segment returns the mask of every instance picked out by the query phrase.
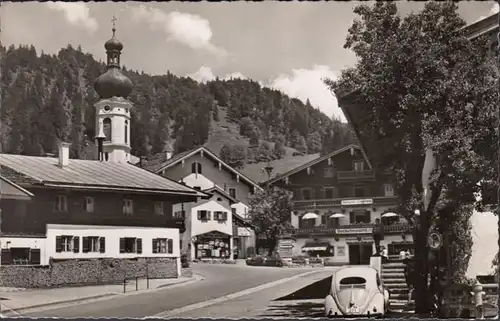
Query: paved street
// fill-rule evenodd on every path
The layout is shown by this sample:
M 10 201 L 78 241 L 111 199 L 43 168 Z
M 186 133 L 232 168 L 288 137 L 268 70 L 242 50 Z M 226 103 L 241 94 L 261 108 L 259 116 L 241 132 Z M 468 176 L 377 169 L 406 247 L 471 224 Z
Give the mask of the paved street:
M 180 308 L 231 294 L 251 288 L 267 284 L 271 282 L 314 270 L 310 268 L 297 268 L 249 267 L 242 265 L 225 265 L 193 264 L 193 273 L 205 276 L 204 280 L 171 289 L 167 288 L 152 292 L 134 295 L 128 295 L 113 297 L 105 300 L 79 304 L 48 310 L 30 313 L 23 315 L 29 317 L 117 317 L 121 318 L 130 317 L 135 317 L 139 318 L 156 315 L 163 312 Z M 284 289 L 279 293 L 288 294 L 284 292 L 295 290 L 321 277 L 302 278 L 280 285 Z M 271 294 L 274 290 L 268 289 L 254 294 L 255 298 L 259 296 L 258 303 L 252 304 L 254 310 L 261 310 L 264 305 L 274 298 Z M 320 269 L 323 278 L 328 275 L 327 271 Z M 214 306 L 226 306 L 223 302 Z M 235 300 L 246 298 L 244 296 Z M 249 308 L 243 308 L 242 312 Z

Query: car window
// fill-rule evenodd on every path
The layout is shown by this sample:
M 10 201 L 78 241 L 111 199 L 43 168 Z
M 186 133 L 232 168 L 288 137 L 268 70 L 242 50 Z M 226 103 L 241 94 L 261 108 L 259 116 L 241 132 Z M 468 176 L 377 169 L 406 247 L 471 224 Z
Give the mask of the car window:
M 366 279 L 362 277 L 345 277 L 340 280 L 340 285 L 359 285 L 364 284 L 366 283 Z

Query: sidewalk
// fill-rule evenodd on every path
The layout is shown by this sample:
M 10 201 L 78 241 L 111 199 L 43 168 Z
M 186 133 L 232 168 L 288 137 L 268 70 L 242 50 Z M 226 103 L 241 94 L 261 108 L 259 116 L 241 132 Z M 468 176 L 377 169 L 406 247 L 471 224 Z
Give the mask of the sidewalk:
M 1 308 L 0 312 L 7 316 L 11 314 L 15 315 L 32 309 L 71 303 L 121 295 L 131 295 L 159 289 L 202 279 L 200 276 L 195 275 L 192 277 L 184 277 L 168 279 L 149 279 L 149 288 L 147 288 L 147 279 L 139 279 L 137 283 L 133 280 L 128 281 L 125 287 L 125 293 L 123 284 L 90 286 L 43 289 L 32 289 L 0 288 L 0 304 Z

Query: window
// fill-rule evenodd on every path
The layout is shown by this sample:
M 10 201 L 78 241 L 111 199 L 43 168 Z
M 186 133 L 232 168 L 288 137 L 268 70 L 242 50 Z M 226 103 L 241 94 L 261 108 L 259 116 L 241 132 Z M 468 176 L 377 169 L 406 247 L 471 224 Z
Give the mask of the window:
M 105 137 L 105 141 L 111 141 L 112 133 L 111 119 L 109 118 L 105 118 L 103 121 L 103 129 Z
M 83 253 L 94 252 L 105 253 L 105 237 L 89 236 L 87 237 L 83 237 L 82 240 L 82 251 Z
M 226 221 L 227 219 L 227 212 L 220 211 L 216 211 L 215 213 L 214 211 L 214 219 L 218 221 Z
M 355 211 L 350 213 L 350 224 L 369 223 L 371 222 L 371 212 L 369 211 Z
M 94 198 L 90 197 L 85 197 L 84 202 L 84 206 L 85 212 L 91 213 L 94 212 Z
M 79 253 L 79 237 L 75 236 L 56 236 L 56 251 L 57 253 L 66 252 L 70 252 Z
M 126 215 L 133 215 L 133 201 L 129 199 L 124 199 L 123 202 L 123 213 Z
M 211 212 L 209 211 L 204 210 L 200 210 L 199 212 L 198 210 L 198 220 L 205 221 L 206 221 L 210 220 Z
M 331 167 L 327 167 L 323 169 L 323 174 L 324 178 L 332 178 L 334 175 L 334 169 Z
M 236 198 L 236 188 L 229 188 L 229 195 L 234 198 Z
M 201 191 L 201 187 L 199 186 L 193 186 L 193 190 L 194 189 L 198 191 Z
M 334 188 L 332 187 L 325 187 L 324 189 L 325 195 L 325 199 L 331 199 L 335 197 Z
M 152 240 L 153 244 L 153 253 L 165 253 L 172 254 L 173 252 L 173 239 L 159 238 L 158 239 L 154 239 Z
M 66 212 L 67 210 L 67 199 L 66 195 L 57 195 L 55 196 L 54 205 L 54 210 L 57 212 Z
M 235 208 L 231 208 L 232 214 L 237 214 L 237 209 Z
M 384 184 L 384 195 L 387 196 L 394 196 L 394 189 L 392 184 Z
M 157 202 L 155 202 L 154 209 L 155 215 L 164 215 L 164 203 L 159 201 Z
M 125 238 L 120 238 L 120 253 L 134 253 L 141 254 L 142 252 L 142 239 L 140 238 L 127 237 Z
M 354 161 L 353 163 L 354 171 L 363 171 L 364 169 L 364 161 Z
M 175 211 L 173 215 L 174 218 L 183 219 L 185 218 L 185 211 L 183 210 L 179 211 Z
M 326 225 L 327 224 L 328 216 L 329 214 L 326 213 L 322 215 L 321 218 L 321 223 L 322 225 Z
M 303 200 L 310 200 L 311 198 L 311 194 L 312 194 L 310 189 L 302 189 L 302 196 Z
M 354 186 L 354 197 L 365 197 L 366 187 L 361 185 L 357 186 Z
M 193 162 L 195 163 L 192 163 L 191 168 L 192 173 L 198 174 L 202 174 L 202 167 L 201 163 L 197 162 Z
M 124 133 L 124 137 L 126 145 L 128 142 L 128 120 L 125 120 Z

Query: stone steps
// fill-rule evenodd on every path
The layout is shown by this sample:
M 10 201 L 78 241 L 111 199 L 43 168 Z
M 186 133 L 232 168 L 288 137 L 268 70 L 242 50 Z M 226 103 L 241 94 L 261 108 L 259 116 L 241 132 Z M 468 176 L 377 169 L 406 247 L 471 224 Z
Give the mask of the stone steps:
M 406 284 L 404 277 L 402 278 L 397 277 L 383 278 L 382 276 L 382 282 L 385 284 Z

